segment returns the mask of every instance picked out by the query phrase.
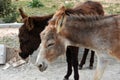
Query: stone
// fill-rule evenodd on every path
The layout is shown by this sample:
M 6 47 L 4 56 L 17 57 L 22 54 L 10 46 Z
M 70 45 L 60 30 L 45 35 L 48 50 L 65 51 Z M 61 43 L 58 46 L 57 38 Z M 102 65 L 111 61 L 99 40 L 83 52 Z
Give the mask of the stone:
M 5 64 L 6 60 L 6 46 L 4 44 L 0 44 L 0 64 Z

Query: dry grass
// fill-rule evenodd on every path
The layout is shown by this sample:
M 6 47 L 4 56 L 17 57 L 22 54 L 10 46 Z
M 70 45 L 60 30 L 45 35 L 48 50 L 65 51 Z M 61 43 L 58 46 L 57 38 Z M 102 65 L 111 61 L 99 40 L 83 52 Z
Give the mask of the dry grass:
M 17 8 L 23 7 L 25 12 L 30 15 L 34 15 L 38 16 L 42 15 L 51 14 L 55 12 L 61 5 L 64 5 L 68 7 L 72 7 L 73 6 L 77 3 L 79 2 L 75 2 L 76 0 L 39 0 L 45 5 L 43 7 L 35 8 L 28 7 L 29 3 L 31 0 L 17 0 L 19 1 L 13 0 L 13 4 L 17 6 Z M 92 1 L 97 1 L 101 3 L 103 6 L 106 14 L 120 14 L 120 0 L 94 0 Z M 81 3 L 85 2 L 86 1 L 88 0 L 77 0 L 78 1 Z M 65 1 L 68 1 L 68 3 L 65 3 Z M 19 17 L 18 20 L 19 21 L 20 21 Z

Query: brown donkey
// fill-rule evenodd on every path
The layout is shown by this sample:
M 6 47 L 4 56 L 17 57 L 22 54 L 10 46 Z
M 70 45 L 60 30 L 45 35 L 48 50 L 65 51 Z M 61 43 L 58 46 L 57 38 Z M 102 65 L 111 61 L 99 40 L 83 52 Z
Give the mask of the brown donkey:
M 48 25 L 41 33 L 41 43 L 39 47 L 40 52 L 39 50 L 38 56 L 36 60 L 36 65 L 39 66 L 39 69 L 44 71 L 48 66 L 48 63 L 52 62 L 54 60 L 59 56 L 63 54 L 60 54 L 66 52 L 66 50 L 67 46 L 71 46 L 84 47 L 91 49 L 95 51 L 96 51 L 97 59 L 97 67 L 95 73 L 94 80 L 100 80 L 102 76 L 108 62 L 108 59 L 105 57 L 109 54 L 113 57 L 114 57 L 120 60 L 120 15 L 101 16 L 88 16 L 72 14 L 68 15 L 65 12 L 65 7 L 61 7 L 54 15 L 52 19 L 50 20 Z
M 50 18 L 52 18 L 53 15 L 41 16 L 29 16 L 31 17 L 27 16 L 20 8 L 20 11 L 22 18 L 24 22 L 24 23 L 19 30 L 19 36 L 20 46 L 21 52 L 19 53 L 21 57 L 25 59 L 26 58 L 30 55 L 32 56 L 33 52 L 37 49 L 41 41 L 39 34 L 45 27 L 48 23 L 47 23 Z M 75 7 L 72 9 L 67 9 L 66 12 L 68 14 L 74 13 L 79 14 L 94 14 L 103 15 L 104 13 L 103 9 L 100 3 L 96 2 L 88 1 L 86 2 L 81 5 L 80 4 Z M 66 80 L 68 79 L 72 72 L 72 65 L 74 69 L 74 74 L 75 80 L 78 80 L 79 79 L 78 70 L 78 47 L 75 47 L 69 46 L 67 49 L 66 55 L 67 59 L 68 66 L 67 66 L 68 68 L 67 73 L 65 77 Z M 85 49 L 83 58 L 82 59 L 80 66 L 82 69 L 83 64 L 85 64 L 85 62 L 88 52 L 89 49 Z M 94 51 L 92 51 L 91 55 L 90 64 L 90 68 L 94 67 L 93 66 L 94 56 Z

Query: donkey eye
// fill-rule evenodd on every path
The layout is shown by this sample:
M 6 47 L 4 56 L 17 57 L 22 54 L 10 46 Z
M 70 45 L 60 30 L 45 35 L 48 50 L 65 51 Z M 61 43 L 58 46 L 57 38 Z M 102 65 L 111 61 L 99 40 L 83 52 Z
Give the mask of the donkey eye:
M 51 43 L 46 46 L 49 47 L 50 47 L 54 45 L 54 43 Z
M 54 39 L 48 39 L 46 47 L 50 47 L 54 45 L 55 43 Z

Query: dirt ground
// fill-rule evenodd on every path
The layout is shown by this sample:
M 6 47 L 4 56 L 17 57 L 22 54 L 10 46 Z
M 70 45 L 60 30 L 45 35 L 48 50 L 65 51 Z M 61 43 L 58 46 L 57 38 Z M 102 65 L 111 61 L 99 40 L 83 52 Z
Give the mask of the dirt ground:
M 63 56 L 61 57 L 60 58 L 56 60 L 58 61 L 52 63 L 48 68 L 46 71 L 42 72 L 41 73 L 35 65 L 30 62 L 27 63 L 19 67 L 14 68 L 12 67 L 9 68 L 5 70 L 2 69 L 4 65 L 0 65 L 0 80 L 63 80 L 64 75 L 66 74 L 66 69 L 67 71 L 66 67 L 67 65 L 64 57 Z M 2 43 L 8 46 L 12 47 L 17 48 L 19 47 L 19 43 L 17 35 L 18 33 L 18 28 L 0 28 L 0 43 Z M 111 58 L 107 58 L 109 59 L 109 65 L 108 65 L 102 78 L 102 80 L 120 80 L 120 62 L 117 61 Z M 92 70 L 90 70 L 87 68 L 89 64 L 88 60 L 87 58 L 87 63 L 85 64 L 83 69 L 81 70 L 79 70 L 80 79 L 78 80 L 93 80 L 93 77 L 96 66 L 96 58 L 95 56 L 95 60 L 94 69 Z M 70 80 L 74 80 L 73 75 L 73 73 L 70 78 Z M 83 54 L 79 54 L 79 60 L 81 59 L 82 55 Z M 80 49 L 80 53 L 83 53 L 83 49 Z

